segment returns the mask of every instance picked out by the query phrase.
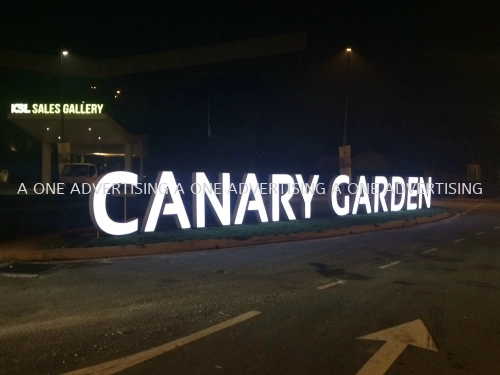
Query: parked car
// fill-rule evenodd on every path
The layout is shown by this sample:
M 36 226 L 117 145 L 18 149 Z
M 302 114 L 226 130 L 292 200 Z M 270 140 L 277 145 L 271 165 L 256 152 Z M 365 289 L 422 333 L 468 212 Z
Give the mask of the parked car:
M 98 176 L 97 169 L 95 164 L 87 163 L 67 163 L 64 167 L 60 177 L 60 182 L 65 184 L 67 189 L 71 189 L 74 184 L 82 185 L 83 184 L 90 184 L 94 183 Z

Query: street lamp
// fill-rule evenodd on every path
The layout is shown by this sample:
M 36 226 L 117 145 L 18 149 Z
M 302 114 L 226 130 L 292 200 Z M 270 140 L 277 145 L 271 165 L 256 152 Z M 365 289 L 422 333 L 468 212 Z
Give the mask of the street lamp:
M 345 108 L 344 127 L 343 142 L 343 146 L 346 146 L 347 123 L 348 106 L 348 102 L 349 82 L 349 68 L 350 58 L 351 48 L 346 48 L 347 56 L 346 77 L 346 93 Z
M 68 51 L 63 50 L 65 51 L 61 51 L 60 56 L 60 94 L 61 98 L 60 98 L 61 128 L 61 141 L 64 142 L 64 115 L 63 111 L 64 95 L 63 74 L 63 56 L 67 56 L 68 55 Z
M 61 125 L 61 134 L 58 138 L 58 148 L 59 174 L 61 175 L 64 166 L 67 162 L 69 148 L 66 147 L 65 140 L 64 117 L 63 105 L 64 101 L 64 91 L 63 68 L 63 57 L 68 55 L 68 51 L 62 50 L 60 53 L 60 103 Z

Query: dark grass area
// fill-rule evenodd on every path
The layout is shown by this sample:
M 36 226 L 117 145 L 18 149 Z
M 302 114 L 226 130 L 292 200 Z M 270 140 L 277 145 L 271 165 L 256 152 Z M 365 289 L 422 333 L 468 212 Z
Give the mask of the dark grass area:
M 136 233 L 124 236 L 103 236 L 99 238 L 81 238 L 69 240 L 44 248 L 74 248 L 108 246 L 142 245 L 165 242 L 180 242 L 190 240 L 221 239 L 231 239 L 244 240 L 254 237 L 305 232 L 320 232 L 330 229 L 335 229 L 359 225 L 375 224 L 398 220 L 408 220 L 420 217 L 429 217 L 448 211 L 442 208 L 430 208 L 413 211 L 405 211 L 370 214 L 350 215 L 341 217 L 335 216 L 302 220 L 265 223 L 255 223 L 222 227 L 218 226 L 196 229 L 185 229 L 169 228 L 151 233 Z
M 88 212 L 88 197 L 64 196 L 10 196 L 0 196 L 0 237 L 3 241 L 56 232 L 82 227 L 87 227 L 92 225 Z
M 75 195 L 65 194 L 63 195 L 0 195 L 0 241 L 13 240 L 38 235 L 62 232 L 93 226 L 89 213 L 88 202 L 88 195 Z M 127 208 L 127 214 L 131 217 L 143 216 L 149 197 L 128 199 Z M 123 220 L 123 198 L 110 198 L 107 206 L 111 217 L 115 220 Z

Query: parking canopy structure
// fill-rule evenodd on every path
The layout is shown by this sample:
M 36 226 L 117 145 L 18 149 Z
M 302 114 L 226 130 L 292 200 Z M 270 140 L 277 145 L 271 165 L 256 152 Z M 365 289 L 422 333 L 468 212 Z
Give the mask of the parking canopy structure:
M 10 113 L 6 118 L 42 143 L 42 183 L 49 183 L 51 179 L 51 146 L 61 142 L 61 137 L 64 129 L 64 142 L 70 144 L 70 154 L 75 155 L 80 155 L 80 162 L 84 161 L 85 155 L 111 156 L 124 156 L 124 168 L 127 172 L 132 170 L 132 157 L 138 157 L 140 161 L 139 179 L 143 177 L 143 163 L 144 157 L 147 153 L 147 137 L 143 135 L 132 135 L 107 114 L 103 113 L 95 114 L 65 114 L 63 123 L 59 114 Z

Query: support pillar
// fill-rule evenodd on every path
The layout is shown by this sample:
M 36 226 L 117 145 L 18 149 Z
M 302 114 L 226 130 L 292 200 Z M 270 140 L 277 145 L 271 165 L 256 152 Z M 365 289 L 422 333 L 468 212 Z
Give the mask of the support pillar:
M 42 143 L 42 183 L 46 184 L 51 182 L 51 144 L 49 143 L 44 143 L 46 142 Z
M 125 171 L 131 172 L 132 170 L 132 145 L 128 144 L 126 144 L 125 147 L 125 160 L 124 167 Z
M 144 169 L 144 156 L 141 150 L 140 156 L 139 154 L 140 160 L 139 182 L 141 182 L 143 181 Z

